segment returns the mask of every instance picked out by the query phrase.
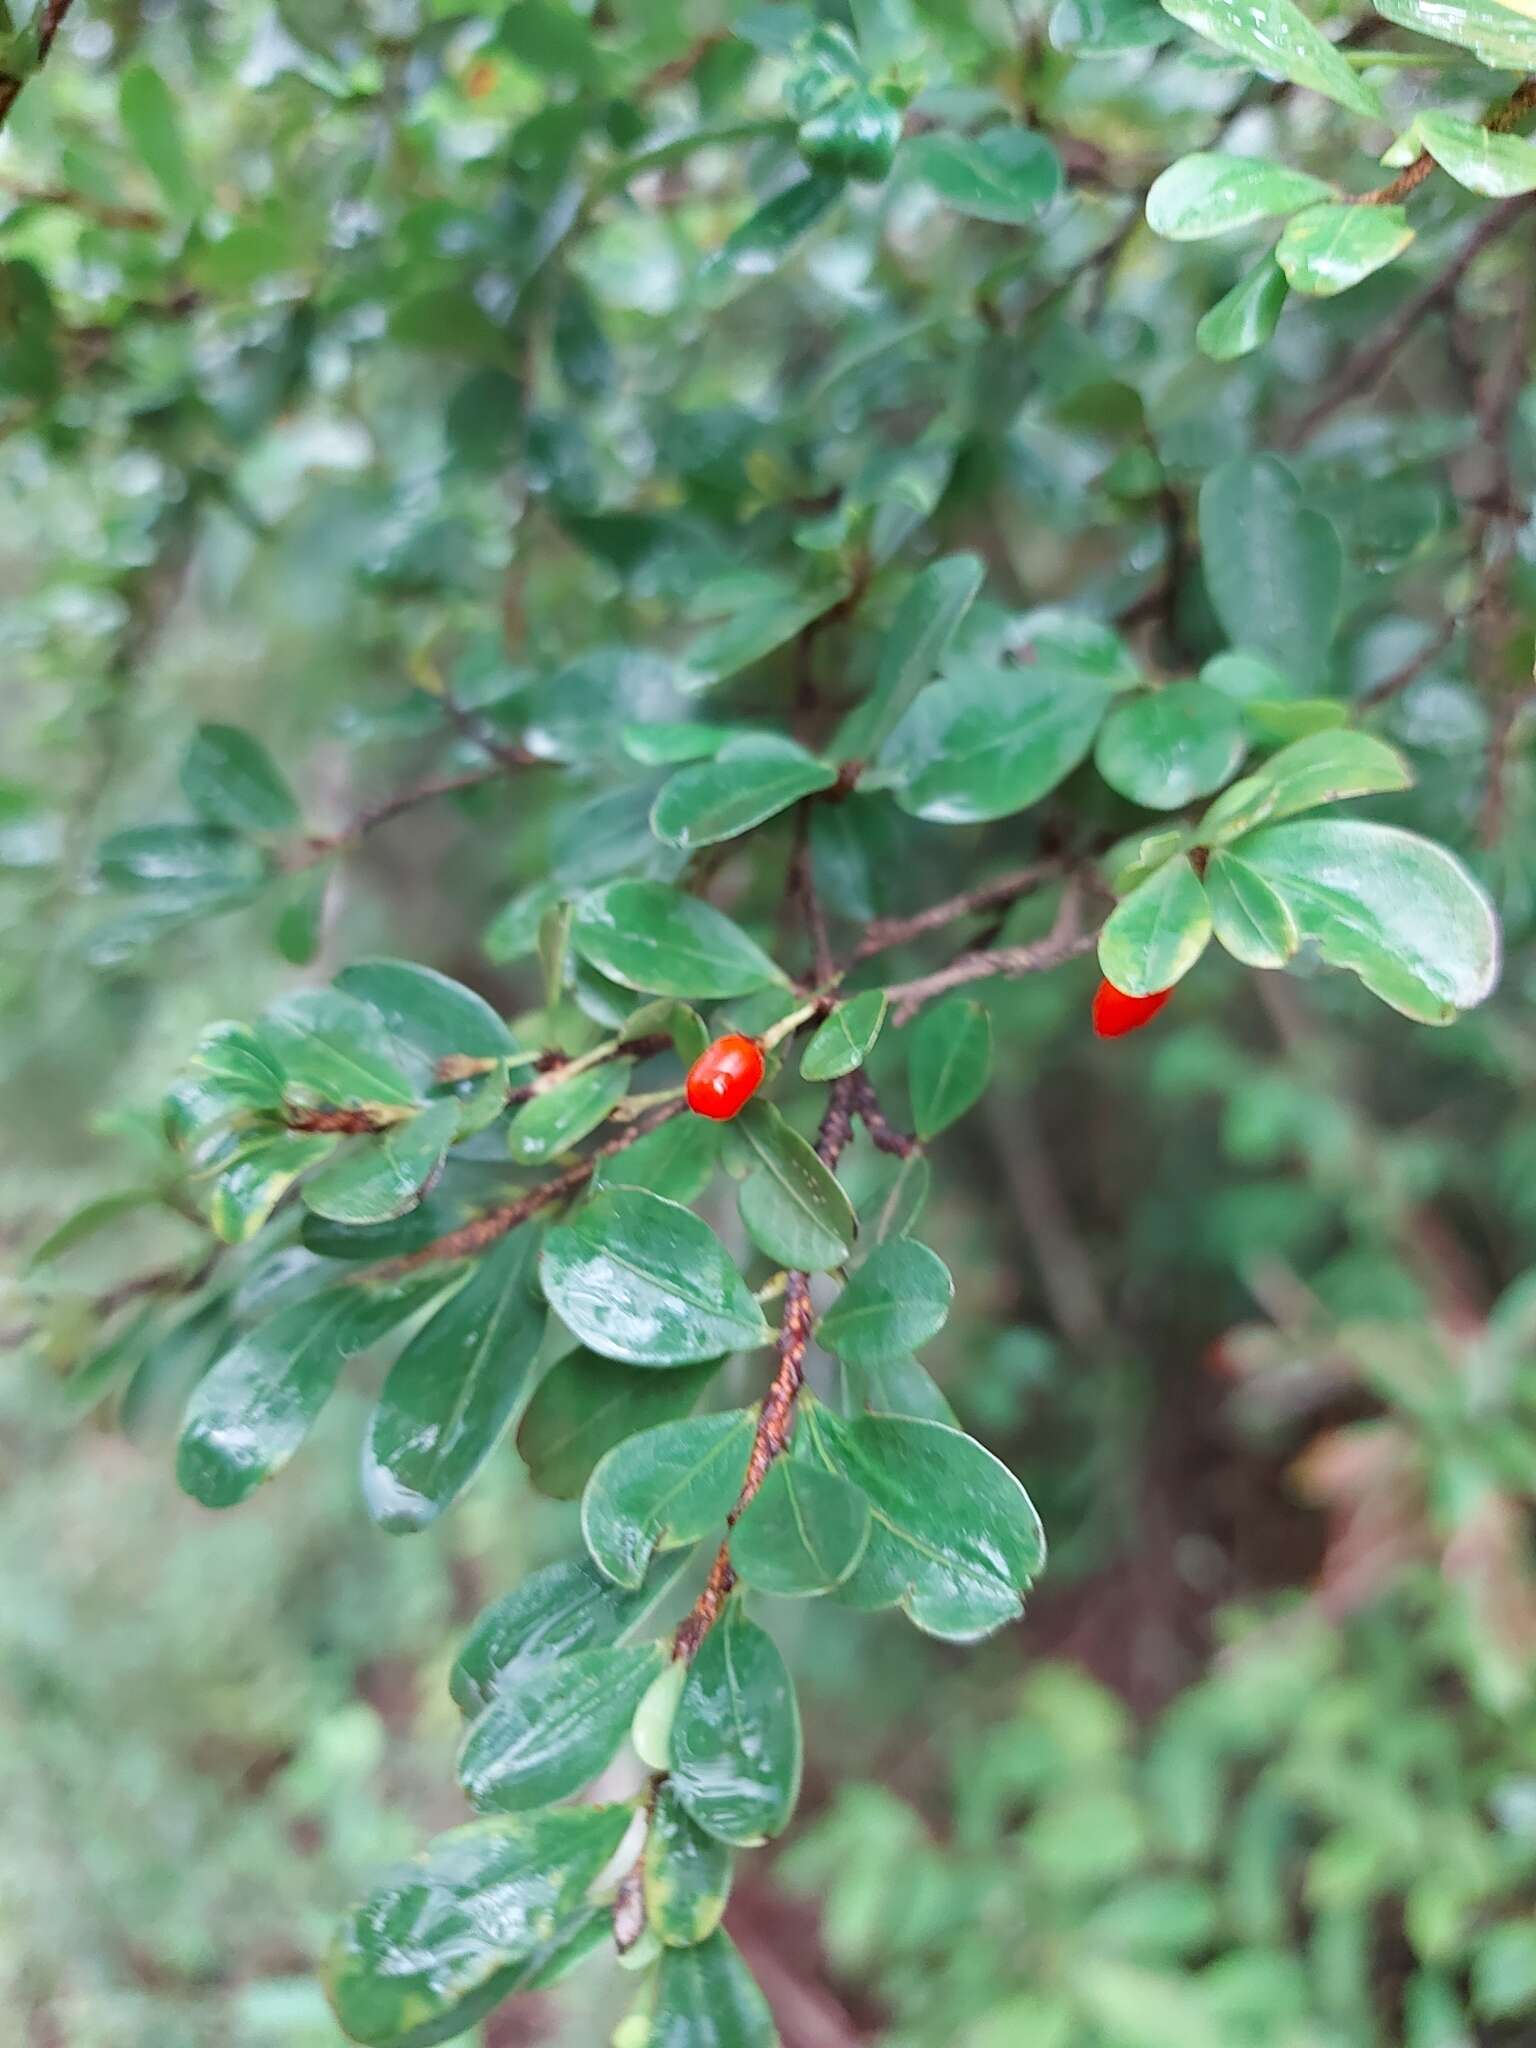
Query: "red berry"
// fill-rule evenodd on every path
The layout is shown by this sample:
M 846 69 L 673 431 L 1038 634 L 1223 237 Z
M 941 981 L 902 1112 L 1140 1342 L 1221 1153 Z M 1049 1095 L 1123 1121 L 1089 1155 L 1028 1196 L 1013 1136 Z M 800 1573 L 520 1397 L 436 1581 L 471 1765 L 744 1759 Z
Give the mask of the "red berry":
M 693 1113 L 719 1121 L 735 1117 L 759 1087 L 765 1074 L 765 1059 L 762 1047 L 756 1040 L 740 1034 L 729 1034 L 711 1043 L 690 1068 L 686 1083 L 686 1100 Z
M 1102 1038 L 1117 1037 L 1139 1029 L 1151 1021 L 1174 992 L 1171 988 L 1140 996 L 1128 994 L 1106 980 L 1101 980 L 1093 1000 L 1092 1021 L 1095 1034 Z

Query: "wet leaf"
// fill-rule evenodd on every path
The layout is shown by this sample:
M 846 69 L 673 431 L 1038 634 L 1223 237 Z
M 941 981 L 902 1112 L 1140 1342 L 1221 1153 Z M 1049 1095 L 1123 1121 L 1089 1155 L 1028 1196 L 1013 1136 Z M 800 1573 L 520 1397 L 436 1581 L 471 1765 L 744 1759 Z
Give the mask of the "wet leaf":
M 659 1789 L 652 1813 L 643 1860 L 643 1884 L 647 1924 L 668 1948 L 692 1949 L 707 1940 L 719 1925 L 729 1896 L 733 1861 L 729 1848 L 699 1828 L 683 1809 L 672 1786 L 664 1783 Z M 712 1998 L 707 2008 L 710 2019 L 720 2026 L 723 2016 L 720 2000 Z
M 1122 899 L 1101 931 L 1097 955 L 1104 975 L 1114 987 L 1130 995 L 1154 994 L 1174 985 L 1199 959 L 1211 936 L 1211 913 L 1203 887 L 1187 857 L 1176 855 Z
M 883 1027 L 889 1003 L 883 990 L 873 988 L 839 1003 L 813 1034 L 802 1056 L 800 1071 L 806 1081 L 825 1082 L 853 1072 L 864 1063 Z
M 670 1783 L 680 1808 L 707 1834 L 734 1847 L 754 1846 L 781 1832 L 791 1818 L 799 1791 L 802 1757 L 800 1721 L 794 1687 L 779 1651 L 767 1634 L 745 1617 L 739 1601 L 734 1601 L 704 1639 L 691 1664 L 672 1729 Z
M 755 1429 L 755 1410 L 740 1410 L 671 1422 L 633 1436 L 607 1453 L 593 1472 L 582 1499 L 582 1532 L 593 1560 L 617 1585 L 638 1587 L 656 1550 L 678 1548 L 721 1530 L 740 1490 Z
M 638 1432 L 687 1416 L 719 1370 L 720 1360 L 663 1372 L 640 1371 L 579 1348 L 559 1361 L 540 1384 L 518 1429 L 518 1449 L 539 1492 L 556 1499 L 578 1499 L 596 1464 L 609 1450 Z
M 779 1264 L 790 1269 L 823 1270 L 842 1264 L 851 1254 L 858 1226 L 849 1198 L 812 1148 L 770 1104 L 754 1100 L 739 1114 L 731 1135 L 752 1165 L 737 1194 L 742 1220 L 755 1244 Z
M 571 941 L 580 955 L 620 984 L 646 992 L 689 998 L 721 998 L 748 994 L 786 978 L 772 960 L 731 920 L 702 901 L 655 882 L 625 879 L 589 893 L 577 903 Z
M 843 1582 L 860 1562 L 870 1534 L 869 1504 L 851 1483 L 812 1464 L 781 1455 L 770 1468 L 762 1485 L 731 1533 L 731 1558 L 743 1582 L 761 1592 L 784 1597 L 802 1597 L 823 1594 Z
M 954 1291 L 953 1282 L 942 1260 L 927 1247 L 901 1236 L 882 1245 L 863 1262 L 835 1302 L 821 1317 L 816 1330 L 818 1341 L 852 1365 L 876 1364 L 887 1358 L 911 1353 L 938 1333 L 947 1318 Z
M 606 1768 L 625 1735 L 638 1702 L 667 1661 L 667 1650 L 660 1642 L 628 1647 L 597 1647 L 575 1652 L 524 1674 L 516 1683 L 504 1679 L 465 1735 L 458 1759 L 458 1777 L 471 1804 L 481 1812 L 524 1812 L 574 1795 Z
M 305 1183 L 303 1198 L 311 1212 L 342 1224 L 360 1226 L 390 1221 L 411 1209 L 440 1170 L 459 1127 L 459 1105 L 447 1100 L 429 1104 L 412 1118 L 352 1144 L 328 1166 Z

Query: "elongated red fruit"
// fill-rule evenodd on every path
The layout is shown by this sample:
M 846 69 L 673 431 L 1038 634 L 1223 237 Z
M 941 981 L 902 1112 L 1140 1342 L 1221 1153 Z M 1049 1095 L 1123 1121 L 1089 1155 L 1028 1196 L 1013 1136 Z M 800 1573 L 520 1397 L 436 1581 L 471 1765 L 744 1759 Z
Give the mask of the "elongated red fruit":
M 1131 995 L 1119 989 L 1107 980 L 1101 980 L 1093 1000 L 1092 1011 L 1093 1031 L 1100 1038 L 1117 1037 L 1135 1031 L 1150 1022 L 1174 993 L 1171 988 L 1141 996 Z
M 693 1113 L 716 1120 L 727 1120 L 736 1116 L 762 1083 L 766 1062 L 760 1043 L 742 1034 L 728 1034 L 711 1043 L 690 1068 L 686 1082 L 686 1100 Z

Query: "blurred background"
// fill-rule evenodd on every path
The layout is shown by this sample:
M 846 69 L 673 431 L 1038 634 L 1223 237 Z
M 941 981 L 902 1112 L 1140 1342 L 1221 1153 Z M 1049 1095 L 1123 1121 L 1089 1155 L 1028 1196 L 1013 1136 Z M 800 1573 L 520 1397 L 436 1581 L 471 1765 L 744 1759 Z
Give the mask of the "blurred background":
M 1151 437 L 1176 478 L 1261 439 L 1268 401 L 1324 358 L 1310 311 L 1269 368 L 1216 373 L 1188 354 L 1196 289 L 1170 282 L 1167 251 L 1132 249 L 1103 306 L 1063 300 L 1019 357 L 973 359 L 976 318 L 946 311 L 918 347 L 902 339 L 918 291 L 946 308 L 974 252 L 911 193 L 836 230 L 780 289 L 703 318 L 685 285 L 743 173 L 721 150 L 602 221 L 511 376 L 506 330 L 570 156 L 549 106 L 584 108 L 579 57 L 494 42 L 491 6 L 87 7 L 10 120 L 0 183 L 0 712 L 0 1940 L 0 1994 L 29 2048 L 339 2048 L 311 1969 L 338 1912 L 383 1864 L 458 1817 L 446 1668 L 479 1605 L 575 1539 L 575 1510 L 536 1498 L 509 1454 L 439 1528 L 395 1539 L 368 1523 L 354 1469 L 368 1375 L 340 1395 L 294 1468 L 238 1513 L 213 1517 L 175 1491 L 169 1453 L 197 1338 L 138 1355 L 131 1280 L 191 1241 L 169 1206 L 157 1101 L 202 1027 L 372 952 L 426 960 L 515 1012 L 541 999 L 517 936 L 542 876 L 593 874 L 595 827 L 530 778 L 413 808 L 322 872 L 237 906 L 111 892 L 94 864 L 106 833 L 178 812 L 177 768 L 195 724 L 226 719 L 259 732 L 326 833 L 390 792 L 481 758 L 442 715 L 439 660 L 461 705 L 494 708 L 593 639 L 642 648 L 703 588 L 726 610 L 742 561 L 828 493 L 862 488 L 987 557 L 994 625 L 1028 602 L 1069 601 L 1108 617 L 1144 587 L 1162 515 L 1133 472 Z M 1488 718 L 1451 646 L 1388 709 L 1421 778 L 1411 815 L 1477 858 L 1508 916 L 1511 958 L 1497 999 L 1447 1032 L 1415 1030 L 1342 977 L 1253 975 L 1211 956 L 1152 1030 L 1114 1048 L 1087 1039 L 1090 963 L 987 993 L 1000 1051 L 990 1096 L 939 1148 L 925 1234 L 956 1273 L 957 1309 L 927 1360 L 959 1415 L 1030 1486 L 1052 1538 L 1052 1564 L 1023 1625 L 977 1650 L 947 1651 L 886 1618 L 776 1608 L 810 1729 L 806 1799 L 789 1838 L 742 1869 L 729 1921 L 796 2048 L 1515 2048 L 1536 2038 L 1536 1069 L 1529 928 L 1535 837 L 1529 752 L 1511 751 L 1498 850 L 1476 847 Z M 1364 691 L 1422 643 L 1412 593 L 1455 594 L 1449 397 L 1428 366 L 1413 433 L 1358 432 L 1308 472 L 1349 536 L 1354 617 L 1336 684 Z M 1125 60 L 1053 75 L 1078 128 L 1152 157 L 1188 143 L 1233 82 L 1189 67 L 1154 88 Z M 486 2023 L 484 2048 L 593 2048 L 625 2007 L 623 1979 L 600 1968 Z M 661 114 L 718 115 L 744 88 L 727 45 L 703 79 L 654 77 L 711 19 L 616 10 Z M 912 906 L 1021 855 L 1006 824 L 868 874 L 873 913 Z M 957 389 L 961 352 L 976 409 L 940 460 L 890 451 Z M 1083 232 L 1077 212 L 1029 244 L 1040 272 L 1070 278 Z M 174 110 L 120 80 L 133 63 L 168 82 Z M 120 1195 L 59 1245 L 48 1235 L 86 1201 Z M 746 686 L 761 709 L 789 686 L 770 662 Z

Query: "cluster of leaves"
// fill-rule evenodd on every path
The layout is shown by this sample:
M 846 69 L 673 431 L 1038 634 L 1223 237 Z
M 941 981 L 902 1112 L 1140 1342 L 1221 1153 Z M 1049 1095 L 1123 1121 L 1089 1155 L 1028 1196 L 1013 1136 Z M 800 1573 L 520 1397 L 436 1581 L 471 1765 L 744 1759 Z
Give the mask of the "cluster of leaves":
M 585 1550 L 509 1593 L 480 1619 L 455 1671 L 464 1791 L 483 1816 L 386 1881 L 346 1925 L 329 1978 L 343 2024 L 376 2048 L 423 2048 L 583 1959 L 609 1927 L 644 1980 L 623 2048 L 761 2048 L 774 2024 L 720 1925 L 734 1855 L 787 1825 L 801 1772 L 795 1689 L 749 1600 L 817 1596 L 968 1642 L 1014 1619 L 1043 1555 L 1038 1519 L 1016 1479 L 963 1430 L 916 1354 L 943 1330 L 954 1288 L 942 1260 L 913 1237 L 928 1187 L 927 1146 L 981 1100 L 994 1051 L 991 1007 L 957 992 L 1097 953 L 1106 977 L 1132 996 L 1171 988 L 1217 943 L 1246 969 L 1344 969 L 1407 1018 L 1443 1025 L 1490 994 L 1500 962 L 1493 903 L 1457 852 L 1486 776 L 1436 740 L 1435 702 L 1391 744 L 1372 730 L 1455 631 L 1425 624 L 1477 581 L 1467 653 L 1502 692 L 1517 671 L 1480 552 L 1515 501 L 1508 453 L 1489 509 L 1453 528 L 1443 467 L 1461 426 L 1368 432 L 1326 454 L 1253 454 L 1247 418 L 1286 372 L 1244 364 L 1216 408 L 1187 355 L 1199 269 L 1106 322 L 1100 296 L 1140 221 L 1181 240 L 1289 212 L 1278 252 L 1205 317 L 1200 345 L 1224 361 L 1268 339 L 1288 286 L 1326 297 L 1408 249 L 1407 198 L 1440 166 L 1471 192 L 1521 196 L 1520 94 L 1484 128 L 1425 105 L 1401 121 L 1404 191 L 1344 198 L 1309 171 L 1202 149 L 1140 187 L 1082 175 L 1082 124 L 1101 174 L 1125 132 L 1160 164 L 1185 146 L 1148 107 L 1121 113 L 1119 65 L 1167 67 L 1186 128 L 1203 112 L 1209 65 L 1170 16 L 1265 74 L 1374 120 L 1385 88 L 1285 0 L 1058 9 L 1021 72 L 987 27 L 896 3 L 721 8 L 692 39 L 665 10 L 440 4 L 410 38 L 289 6 L 278 26 L 231 12 L 255 91 L 221 138 L 147 61 L 92 83 L 154 208 L 149 229 L 114 216 L 78 114 L 38 140 L 62 180 L 24 203 L 5 280 L 15 427 L 56 463 L 86 438 L 157 449 L 167 510 L 116 565 L 109 679 L 137 675 L 204 513 L 240 518 L 281 599 L 320 531 L 341 534 L 353 735 L 415 743 L 436 772 L 322 831 L 247 719 L 197 729 L 179 776 L 193 818 L 96 831 L 112 746 L 69 803 L 18 784 L 7 809 L 60 827 L 35 867 L 89 960 L 116 973 L 254 910 L 296 966 L 319 958 L 359 849 L 416 804 L 462 798 L 520 886 L 484 928 L 499 999 L 408 960 L 366 957 L 199 1037 L 150 1178 L 68 1217 L 33 1257 L 43 1285 L 63 1257 L 151 1205 L 199 1229 L 195 1253 L 105 1298 L 76 1383 L 134 1408 L 154 1386 L 187 1392 L 176 1469 L 197 1501 L 229 1508 L 290 1461 L 353 1361 L 390 1356 L 363 1451 L 364 1497 L 383 1528 L 419 1531 L 457 1500 L 512 1437 L 537 1488 L 580 1503 Z M 765 1092 L 724 1135 L 684 1113 L 680 1074 L 721 1030 L 759 1037 L 773 1058 Z M 63 368 L 74 359 L 151 419 L 119 440 L 74 407 Z M 359 647 L 413 685 L 383 705 L 357 676 Z M 1530 25 L 1480 0 L 1477 55 Z M 1517 712 L 1487 751 L 1497 826 Z M 243 184 L 249 140 L 275 160 L 270 193 Z M 368 474 L 304 495 L 313 459 Z M 87 346 L 104 266 L 114 315 Z M 207 53 L 167 43 L 185 77 Z
M 1230 1617 L 1225 1663 L 1141 1734 L 1113 1695 L 1067 1664 L 1042 1663 L 1022 1686 L 1010 1718 L 955 1735 L 942 1834 L 881 1785 L 852 1785 L 785 1860 L 790 1877 L 825 1900 L 825 1936 L 842 1971 L 877 1985 L 892 2007 L 891 2048 L 1008 2048 L 1020 2041 L 1112 2048 L 1288 2048 L 1300 2042 L 1389 2041 L 1426 2048 L 1468 2037 L 1468 2025 L 1513 2040 L 1536 2012 L 1536 1944 L 1527 1909 L 1536 1855 L 1529 1773 L 1530 1705 L 1510 1720 L 1482 1713 L 1460 1696 L 1436 1619 L 1439 1597 L 1426 1582 L 1341 1634 L 1306 1610 Z M 1382 1928 L 1402 1929 L 1403 1956 L 1380 1968 Z

